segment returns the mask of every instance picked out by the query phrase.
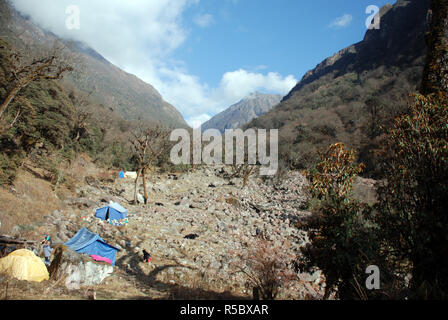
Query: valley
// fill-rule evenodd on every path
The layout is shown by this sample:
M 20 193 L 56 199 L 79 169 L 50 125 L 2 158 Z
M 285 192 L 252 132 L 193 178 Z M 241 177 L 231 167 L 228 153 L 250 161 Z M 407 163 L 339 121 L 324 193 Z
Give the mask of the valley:
M 153 21 L 139 21 L 141 7 L 116 3 L 111 15 L 101 15 L 101 20 L 118 34 L 90 45 L 78 39 L 92 40 L 79 28 L 79 39 L 59 36 L 38 24 L 40 8 L 30 7 L 33 17 L 17 9 L 19 1 L 0 0 L 0 300 L 431 300 L 443 300 L 448 298 L 448 221 L 446 212 L 448 141 L 448 0 L 400 0 L 383 6 L 379 12 L 380 28 L 367 28 L 363 39 L 326 58 L 291 88 L 294 77 L 261 71 L 270 68 L 255 61 L 264 51 L 252 48 L 253 66 L 224 73 L 214 88 L 188 72 L 189 66 L 203 71 L 216 65 L 224 66 L 227 55 L 242 59 L 247 48 L 241 44 L 199 63 L 191 56 L 204 57 L 197 51 L 206 35 L 220 25 L 217 16 L 202 14 L 188 16 L 185 2 L 168 9 L 152 1 Z M 144 68 L 169 99 L 165 100 L 153 85 L 119 68 L 92 47 L 101 47 L 111 53 L 118 43 L 124 43 L 122 67 Z M 335 34 L 354 23 L 354 17 L 345 13 L 326 28 Z M 97 15 L 86 11 L 89 25 L 97 27 Z M 372 274 L 373 284 L 367 284 L 368 270 L 378 270 L 379 275 Z M 129 29 L 136 41 L 125 42 L 118 35 L 129 36 Z M 199 131 L 189 126 L 208 118 Z M 279 26 L 290 12 L 282 12 L 276 21 Z M 235 136 L 225 139 L 229 129 L 240 129 Z M 189 16 L 189 28 L 183 29 L 183 17 Z M 236 26 L 239 35 L 248 32 L 242 25 Z M 272 52 L 291 53 L 272 45 Z M 115 28 L 118 20 L 131 29 Z M 266 37 L 255 27 L 261 44 Z M 315 28 L 313 33 L 327 36 Z M 180 103 L 174 107 L 168 100 Z
M 306 234 L 295 227 L 296 222 L 309 216 L 310 212 L 298 210 L 308 202 L 303 189 L 307 182 L 299 172 L 291 172 L 284 181 L 267 183 L 258 178 L 251 178 L 245 189 L 241 188 L 242 178 L 231 178 L 231 167 L 220 166 L 206 167 L 183 173 L 153 173 L 148 180 L 150 187 L 150 202 L 146 205 L 132 205 L 134 183 L 133 179 L 119 179 L 116 173 L 110 173 L 107 180 L 99 180 L 102 175 L 84 156 L 77 161 L 76 184 L 72 192 L 59 190 L 60 199 L 53 199 L 55 211 L 35 212 L 35 216 L 29 218 L 29 223 L 20 223 L 20 228 L 9 229 L 11 235 L 37 241 L 43 233 L 52 235 L 53 247 L 66 242 L 82 227 L 99 234 L 109 243 L 121 249 L 117 255 L 117 264 L 112 275 L 97 286 L 87 286 L 97 292 L 97 299 L 223 299 L 227 298 L 252 299 L 252 287 L 244 275 L 235 266 L 242 262 L 235 260 L 235 254 L 258 242 L 260 234 L 271 242 L 276 250 L 287 248 L 293 258 L 307 242 Z M 279 299 L 317 299 L 322 296 L 322 279 L 320 273 L 310 274 L 299 274 L 297 283 L 281 291 Z M 114 226 L 94 217 L 96 209 L 111 201 L 119 203 L 128 210 L 128 223 L 122 226 Z M 0 199 L 19 204 L 27 199 L 32 203 L 49 202 L 30 190 L 17 185 L 14 193 L 15 201 L 4 190 L 0 194 Z M 17 291 L 9 289 L 8 296 L 13 299 L 23 295 L 28 299 L 39 299 L 39 292 L 47 287 L 45 283 L 33 285 L 36 295 L 30 295 L 26 286 L 16 283 Z M 63 281 L 52 289 L 52 299 L 58 299 L 68 295 L 87 300 L 82 294 L 86 288 L 69 291 Z M 142 261 L 143 248 L 152 254 L 152 260 L 149 264 Z M 1 211 L 14 216 L 15 208 L 1 207 Z M 190 234 L 197 234 L 198 238 L 191 240 L 184 238 Z M 44 183 L 35 178 L 29 183 L 38 184 Z M 7 219 L 3 219 L 3 230 L 7 230 Z M 34 210 L 27 206 L 22 209 Z M 270 260 L 276 257 L 263 257 Z M 143 187 L 139 184 L 140 193 Z

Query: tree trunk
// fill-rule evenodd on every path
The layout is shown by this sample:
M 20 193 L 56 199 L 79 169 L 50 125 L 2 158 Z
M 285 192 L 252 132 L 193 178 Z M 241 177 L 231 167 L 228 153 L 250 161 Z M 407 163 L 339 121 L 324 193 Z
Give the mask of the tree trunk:
M 430 30 L 426 37 L 426 42 L 428 50 L 421 88 L 421 93 L 425 95 L 440 92 L 448 92 L 448 0 L 431 0 L 431 8 L 432 16 L 430 24 Z
M 257 301 L 260 300 L 260 288 L 258 287 L 254 287 L 253 290 L 253 300 Z
M 246 187 L 248 180 L 248 179 L 255 167 L 252 167 L 248 166 L 245 168 L 244 175 L 243 184 L 242 188 L 244 189 Z
M 0 107 L 0 119 L 2 118 L 4 113 L 9 105 L 13 100 L 21 89 L 27 85 L 21 84 L 19 84 L 13 89 L 5 100 Z
M 248 180 L 250 174 L 247 172 L 246 172 L 244 176 L 242 188 L 244 189 L 246 187 Z
M 137 172 L 137 178 L 135 179 L 134 188 L 134 204 L 136 205 L 138 204 L 137 195 L 137 188 L 138 182 L 140 175 L 141 170 L 139 169 Z
M 144 190 L 144 192 L 145 206 L 148 202 L 148 196 L 146 184 L 146 168 L 143 168 L 142 173 L 143 184 Z

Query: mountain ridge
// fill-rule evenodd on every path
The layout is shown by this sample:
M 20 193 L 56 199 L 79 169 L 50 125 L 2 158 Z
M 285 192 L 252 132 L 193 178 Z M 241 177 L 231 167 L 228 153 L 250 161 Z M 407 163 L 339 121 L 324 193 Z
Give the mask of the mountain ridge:
M 281 95 L 265 94 L 255 91 L 250 94 L 235 104 L 218 114 L 202 125 L 202 130 L 213 129 L 217 129 L 222 133 L 224 133 L 226 129 L 237 129 L 259 116 L 267 112 L 280 102 L 282 97 Z
M 360 55 L 359 52 L 369 50 L 370 48 L 366 48 L 366 44 L 370 42 L 381 43 L 381 38 L 385 39 L 392 28 L 399 29 L 405 29 L 420 20 L 415 13 L 423 7 L 418 4 L 419 0 L 397 0 L 396 5 L 387 4 L 380 9 L 380 16 L 381 21 L 379 30 L 374 29 L 368 30 L 362 40 L 343 49 L 331 56 L 325 59 L 314 68 L 308 71 L 297 85 L 284 97 L 283 102 L 291 98 L 291 94 L 301 89 L 304 85 L 308 84 L 335 69 L 345 70 L 346 72 L 362 68 L 369 63 L 371 63 L 371 59 L 362 62 L 363 58 L 366 58 L 366 54 L 363 52 Z M 395 18 L 389 18 L 391 15 L 396 16 L 400 9 L 409 6 L 415 6 L 409 9 L 413 12 L 409 15 L 410 21 L 406 22 L 406 27 L 402 26 L 403 17 Z M 357 64 L 352 70 L 341 68 L 347 60 L 353 59 L 355 56 Z M 430 8 L 427 0 L 420 0 L 424 7 Z M 409 52 L 408 61 L 416 56 Z M 399 20 L 400 22 L 396 23 L 392 20 Z M 386 48 L 391 45 L 388 44 L 382 48 Z M 378 53 L 381 53 L 381 50 L 374 50 Z M 411 43 L 416 42 L 411 40 Z M 406 40 L 410 38 L 407 36 Z
M 387 5 L 380 9 L 381 20 L 380 29 L 367 30 L 363 40 L 345 48 L 323 61 L 305 74 L 300 82 L 284 97 L 279 105 L 245 126 L 250 127 L 280 130 L 280 150 L 288 162 L 299 168 L 307 168 L 318 160 L 318 152 L 332 143 L 341 142 L 358 151 L 360 161 L 367 163 L 367 173 L 375 172 L 377 162 L 375 152 L 380 146 L 384 129 L 390 125 L 395 116 L 407 111 L 406 99 L 420 86 L 422 71 L 425 63 L 426 51 L 425 35 L 429 27 L 428 14 L 430 0 L 398 0 L 393 6 Z
M 136 76 L 125 71 L 113 64 L 88 45 L 82 42 L 63 39 L 53 33 L 42 28 L 29 17 L 23 15 L 11 7 L 8 12 L 1 12 L 2 20 L 0 27 L 2 34 L 7 34 L 14 45 L 20 48 L 31 44 L 38 47 L 47 47 L 58 40 L 69 48 L 74 55 L 81 58 L 83 65 L 83 71 L 74 70 L 72 74 L 65 76 L 62 82 L 67 88 L 71 86 L 86 94 L 90 94 L 96 103 L 105 105 L 127 120 L 136 120 L 140 119 L 154 121 L 170 127 L 180 127 L 185 128 L 189 127 L 178 110 L 163 99 L 159 92 L 150 84 L 143 81 Z M 9 13 L 10 17 L 6 17 Z

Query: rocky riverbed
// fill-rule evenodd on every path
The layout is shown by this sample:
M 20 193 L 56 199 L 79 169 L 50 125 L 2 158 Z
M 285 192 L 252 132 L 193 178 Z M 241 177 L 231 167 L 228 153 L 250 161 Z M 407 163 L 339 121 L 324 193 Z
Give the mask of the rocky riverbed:
M 76 189 L 76 196 L 65 200 L 66 207 L 62 210 L 55 211 L 44 217 L 47 232 L 51 234 L 55 243 L 67 242 L 82 226 L 98 234 L 109 243 L 121 249 L 117 256 L 117 264 L 112 275 L 95 288 L 107 299 L 135 297 L 142 298 L 252 298 L 252 289 L 244 275 L 235 268 L 235 252 L 243 251 L 261 236 L 278 248 L 293 255 L 308 241 L 306 233 L 297 229 L 294 223 L 310 214 L 300 210 L 307 201 L 303 191 L 306 181 L 299 172 L 290 172 L 285 179 L 278 182 L 251 177 L 246 187 L 242 189 L 242 179 L 229 178 L 230 172 L 228 167 L 206 167 L 188 173 L 170 174 L 152 174 L 148 181 L 150 199 L 147 205 L 133 205 L 134 180 L 117 179 L 113 182 L 101 183 L 93 177 L 89 177 L 85 185 Z M 292 285 L 280 291 L 279 299 L 290 299 L 321 298 L 325 284 L 319 271 L 312 274 L 298 274 Z M 129 210 L 128 222 L 122 226 L 113 226 L 94 217 L 95 210 L 111 201 L 117 202 Z M 152 260 L 150 264 L 142 262 L 142 249 L 151 253 Z M 190 234 L 197 235 L 195 239 L 185 239 Z M 139 185 L 139 193 L 143 191 Z

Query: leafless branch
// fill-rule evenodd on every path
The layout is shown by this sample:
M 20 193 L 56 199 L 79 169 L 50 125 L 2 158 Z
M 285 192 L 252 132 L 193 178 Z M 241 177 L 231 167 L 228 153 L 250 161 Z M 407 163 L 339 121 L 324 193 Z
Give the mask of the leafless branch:
M 0 117 L 1 119 L 9 105 L 15 98 L 21 90 L 31 83 L 36 81 L 47 80 L 57 80 L 62 78 L 65 73 L 73 71 L 73 67 L 69 64 L 65 48 L 60 44 L 56 43 L 50 52 L 42 52 L 39 54 L 32 50 L 26 50 L 14 49 L 9 58 L 11 67 L 10 82 L 12 84 L 12 88 L 6 98 L 0 106 Z
M 147 203 L 148 197 L 146 186 L 146 174 L 150 167 L 154 165 L 157 160 L 159 160 L 162 155 L 167 152 L 170 145 L 169 140 L 169 131 L 162 127 L 157 125 L 144 129 L 140 123 L 137 130 L 131 133 L 131 137 L 129 141 L 131 146 L 131 150 L 138 163 L 138 171 L 134 193 L 134 202 L 137 203 L 137 182 L 141 174 L 143 181 L 145 203 Z

